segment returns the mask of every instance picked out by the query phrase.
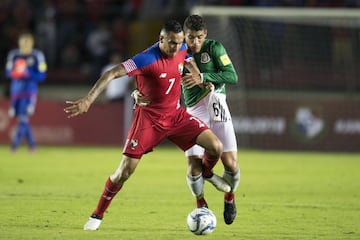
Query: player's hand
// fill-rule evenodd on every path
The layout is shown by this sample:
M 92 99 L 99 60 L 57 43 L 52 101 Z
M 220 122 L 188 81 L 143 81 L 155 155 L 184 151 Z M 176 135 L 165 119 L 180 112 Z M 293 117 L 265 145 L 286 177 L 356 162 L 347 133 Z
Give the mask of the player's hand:
M 181 84 L 182 82 L 182 85 L 188 89 L 189 89 L 195 86 L 203 87 L 202 79 L 201 78 L 200 74 L 195 74 L 195 75 L 190 73 L 186 73 L 186 75 L 182 77 Z
M 150 101 L 143 96 L 138 90 L 134 90 L 131 95 L 134 99 L 136 104 L 140 106 L 148 106 L 150 103 Z
M 68 118 L 74 117 L 76 116 L 87 112 L 92 102 L 88 99 L 90 98 L 85 97 L 76 101 L 66 101 L 66 104 L 70 104 L 71 105 L 67 107 L 63 110 L 68 114 Z
M 189 72 L 195 75 L 197 75 L 201 73 L 197 65 L 195 59 L 191 57 L 186 60 L 185 67 Z

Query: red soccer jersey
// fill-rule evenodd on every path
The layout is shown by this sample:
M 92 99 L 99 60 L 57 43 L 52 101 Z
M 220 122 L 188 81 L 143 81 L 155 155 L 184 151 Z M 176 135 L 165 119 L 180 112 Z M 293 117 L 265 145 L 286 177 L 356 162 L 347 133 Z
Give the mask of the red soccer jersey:
M 166 57 L 161 53 L 158 42 L 145 51 L 122 63 L 130 77 L 136 75 L 136 81 L 138 89 L 150 102 L 149 108 L 159 109 L 163 112 L 173 111 L 179 107 L 179 102 L 181 91 L 181 85 L 180 83 L 186 56 L 186 44 L 182 45 L 178 53 L 173 57 Z
M 130 157 L 140 159 L 143 154 L 150 151 L 166 138 L 173 142 L 184 151 L 196 143 L 196 138 L 200 133 L 208 128 L 203 122 L 187 113 L 184 108 L 180 106 L 181 83 L 180 83 L 186 56 L 186 44 L 182 45 L 178 53 L 173 57 L 167 57 L 163 56 L 157 43 L 145 51 L 122 63 L 130 77 L 136 75 L 136 80 L 138 89 L 150 102 L 149 106 L 142 107 L 138 106 L 136 107 L 133 120 L 124 149 L 124 154 Z

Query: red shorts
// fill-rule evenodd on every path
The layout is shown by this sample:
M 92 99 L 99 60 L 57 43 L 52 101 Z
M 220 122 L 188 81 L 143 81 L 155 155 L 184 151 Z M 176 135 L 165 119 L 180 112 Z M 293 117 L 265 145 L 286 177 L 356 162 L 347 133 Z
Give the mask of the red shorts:
M 197 136 L 202 132 L 208 129 L 207 125 L 197 118 L 187 113 L 185 109 L 181 107 L 175 111 L 163 113 L 147 107 L 136 107 L 132 124 L 129 130 L 123 153 L 123 154 L 132 158 L 140 159 L 143 154 L 151 151 L 166 138 L 174 143 L 184 151 L 195 145 Z

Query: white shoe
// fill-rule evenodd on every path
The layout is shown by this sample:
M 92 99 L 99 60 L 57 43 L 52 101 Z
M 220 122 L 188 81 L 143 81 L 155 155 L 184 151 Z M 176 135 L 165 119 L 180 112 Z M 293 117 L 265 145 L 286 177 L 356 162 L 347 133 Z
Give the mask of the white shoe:
M 84 230 L 90 230 L 95 231 L 93 230 L 98 230 L 100 225 L 102 221 L 101 219 L 97 219 L 97 218 L 90 217 L 84 226 Z
M 224 192 L 230 192 L 231 190 L 231 188 L 229 184 L 221 177 L 215 174 L 213 174 L 213 176 L 209 178 L 204 177 L 204 179 L 208 181 L 213 185 L 214 185 L 217 190 Z

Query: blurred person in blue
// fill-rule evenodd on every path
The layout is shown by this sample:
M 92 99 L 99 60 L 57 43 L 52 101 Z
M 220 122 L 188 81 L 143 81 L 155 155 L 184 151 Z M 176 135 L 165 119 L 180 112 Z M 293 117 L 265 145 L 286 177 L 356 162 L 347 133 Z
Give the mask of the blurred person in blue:
M 27 140 L 30 152 L 36 150 L 36 143 L 32 134 L 29 120 L 30 116 L 34 114 L 37 99 L 38 89 L 38 83 L 45 80 L 47 67 L 44 55 L 40 50 L 34 48 L 34 36 L 30 33 L 21 33 L 18 39 L 18 48 L 12 50 L 8 53 L 6 67 L 6 77 L 11 80 L 10 87 L 10 97 L 9 116 L 17 118 L 17 128 L 12 140 L 11 149 L 14 153 L 21 143 L 23 138 Z

